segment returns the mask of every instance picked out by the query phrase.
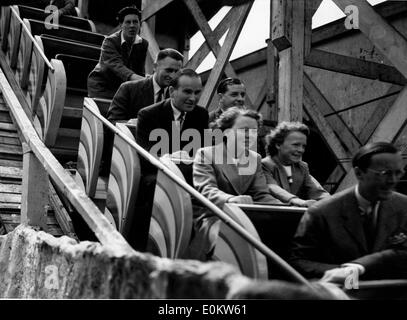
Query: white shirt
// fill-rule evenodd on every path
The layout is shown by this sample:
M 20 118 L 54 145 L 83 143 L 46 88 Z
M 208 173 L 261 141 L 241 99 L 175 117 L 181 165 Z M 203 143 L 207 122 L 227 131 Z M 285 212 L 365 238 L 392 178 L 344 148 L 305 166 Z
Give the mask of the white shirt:
M 137 34 L 132 45 L 137 44 L 142 42 L 142 38 L 138 35 Z M 124 39 L 123 32 L 121 32 L 121 44 L 123 44 L 126 40 Z
M 154 98 L 154 102 L 160 102 L 156 100 L 158 99 L 158 94 L 161 89 L 161 88 L 157 82 L 156 83 L 155 77 L 153 74 L 153 82 Z M 164 91 L 163 93 L 163 98 L 164 96 Z
M 355 194 L 359 207 L 363 213 L 364 212 L 370 208 L 372 210 L 373 218 L 373 222 L 375 226 L 377 225 L 377 221 L 378 211 L 380 205 L 380 201 L 377 201 L 374 206 L 374 208 L 371 208 L 371 202 L 366 199 L 362 196 L 361 195 L 359 191 L 359 186 L 358 184 L 355 188 Z
M 290 184 L 293 183 L 292 173 L 292 169 L 291 165 L 285 166 L 283 164 L 283 168 L 285 169 L 288 181 Z
M 171 103 L 171 106 L 173 110 L 173 114 L 175 121 L 175 125 L 176 123 L 177 127 L 180 127 L 180 123 L 179 118 L 181 114 L 181 111 L 178 109 L 173 105 L 173 101 L 171 100 L 170 99 Z

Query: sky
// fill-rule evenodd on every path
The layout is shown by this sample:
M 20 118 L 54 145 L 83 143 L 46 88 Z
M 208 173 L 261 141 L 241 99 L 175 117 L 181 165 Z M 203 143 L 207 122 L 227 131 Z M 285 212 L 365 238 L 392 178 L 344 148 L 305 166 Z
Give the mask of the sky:
M 255 0 L 255 1 L 240 35 L 230 59 L 232 60 L 262 48 L 266 46 L 265 40 L 269 38 L 270 0 Z M 331 0 L 323 0 L 323 1 L 313 17 L 312 26 L 314 28 L 346 16 Z M 203 35 L 199 32 L 191 38 L 190 45 L 190 58 L 195 52 L 204 41 Z M 225 6 L 208 22 L 213 30 L 231 8 Z M 201 72 L 208 70 L 214 65 L 215 59 L 211 53 L 196 71 Z M 386 1 L 387 0 L 368 0 L 369 3 L 373 5 Z M 222 45 L 227 33 L 220 39 L 220 44 Z

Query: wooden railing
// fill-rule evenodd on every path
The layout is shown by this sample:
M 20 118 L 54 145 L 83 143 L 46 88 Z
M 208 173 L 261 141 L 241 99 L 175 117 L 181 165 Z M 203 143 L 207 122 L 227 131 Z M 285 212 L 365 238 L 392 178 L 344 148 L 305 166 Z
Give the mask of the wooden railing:
M 9 84 L 7 79 L 2 71 L 0 71 L 0 87 L 6 102 L 9 106 L 13 106 L 10 110 L 13 118 L 21 133 L 20 138 L 22 140 L 24 152 L 23 159 L 23 186 L 21 216 L 21 221 L 30 225 L 47 227 L 44 225 L 45 215 L 45 210 L 47 198 L 45 195 L 48 189 L 48 174 L 55 183 L 78 211 L 99 240 L 105 247 L 110 248 L 118 255 L 134 252 L 133 250 L 118 231 L 114 228 L 91 200 L 86 195 L 82 189 L 78 186 L 70 175 L 61 165 L 39 137 L 32 124 L 23 109 L 17 97 Z

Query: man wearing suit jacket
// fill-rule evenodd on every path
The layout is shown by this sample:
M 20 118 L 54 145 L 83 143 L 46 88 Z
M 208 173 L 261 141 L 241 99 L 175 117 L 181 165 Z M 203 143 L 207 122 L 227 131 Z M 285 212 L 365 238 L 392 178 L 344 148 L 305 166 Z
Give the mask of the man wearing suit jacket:
M 220 82 L 217 88 L 217 92 L 219 100 L 219 104 L 217 108 L 209 113 L 209 123 L 211 123 L 218 119 L 223 112 L 232 107 L 245 108 L 245 104 L 246 90 L 244 85 L 239 78 L 227 78 L 220 81 Z
M 152 148 L 157 146 L 158 141 L 150 135 L 155 129 L 159 129 L 164 135 L 168 135 L 168 145 L 164 145 L 163 150 L 155 149 L 154 153 L 158 157 L 166 153 L 172 153 L 182 150 L 183 147 L 188 144 L 188 141 L 180 141 L 180 138 L 186 129 L 195 129 L 199 135 L 200 140 L 195 151 L 199 148 L 203 146 L 204 130 L 208 128 L 208 111 L 202 107 L 196 105 L 200 96 L 202 85 L 200 77 L 196 72 L 190 69 L 184 69 L 174 78 L 169 87 L 170 99 L 165 100 L 140 110 L 138 114 L 136 141 L 144 148 L 148 151 L 152 151 Z M 179 134 L 174 135 L 177 127 Z
M 407 196 L 394 192 L 394 188 L 399 179 L 404 174 L 401 155 L 393 145 L 385 142 L 378 142 L 369 144 L 361 148 L 353 158 L 353 165 L 356 177 L 358 181 L 357 185 L 321 201 L 310 207 L 303 217 L 299 225 L 294 239 L 291 260 L 291 264 L 307 277 L 312 278 L 322 277 L 323 281 L 334 282 L 345 284 L 349 277 L 360 276 L 365 279 L 407 278 Z
M 148 41 L 139 36 L 141 13 L 134 5 L 130 7 L 126 7 L 119 11 L 117 18 L 122 29 L 105 38 L 102 44 L 101 53 L 98 64 L 95 67 L 89 74 L 87 84 L 89 97 L 106 98 L 111 100 L 122 82 L 133 80 L 140 80 L 144 78 L 145 74 L 145 63 L 148 45 Z
M 160 51 L 157 56 L 154 65 L 154 71 L 153 75 L 141 80 L 123 82 L 114 96 L 107 115 L 108 119 L 113 122 L 133 119 L 136 118 L 139 110 L 145 107 L 161 101 L 169 96 L 168 86 L 178 73 L 182 66 L 183 60 L 183 55 L 175 49 L 168 48 Z

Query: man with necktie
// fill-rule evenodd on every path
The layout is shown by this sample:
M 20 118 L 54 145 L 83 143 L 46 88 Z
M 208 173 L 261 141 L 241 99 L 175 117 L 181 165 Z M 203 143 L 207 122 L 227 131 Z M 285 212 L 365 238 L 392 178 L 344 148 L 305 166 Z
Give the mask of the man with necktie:
M 175 49 L 169 48 L 160 51 L 157 56 L 154 65 L 154 74 L 141 80 L 123 82 L 114 96 L 108 111 L 107 117 L 111 122 L 126 121 L 136 118 L 139 110 L 143 108 L 159 102 L 169 97 L 168 87 L 170 83 L 176 76 L 182 66 L 183 60 L 183 55 Z
M 398 193 L 393 191 L 400 178 L 404 174 L 402 157 L 400 153 L 392 144 L 385 142 L 375 142 L 362 147 L 354 157 L 352 163 L 357 180 L 357 185 L 320 201 L 308 209 L 298 227 L 293 244 L 290 262 L 296 268 L 305 276 L 309 278 L 317 278 L 322 277 L 323 281 L 333 282 L 344 284 L 347 278 L 356 274 L 363 279 L 378 279 L 407 278 L 407 196 Z

